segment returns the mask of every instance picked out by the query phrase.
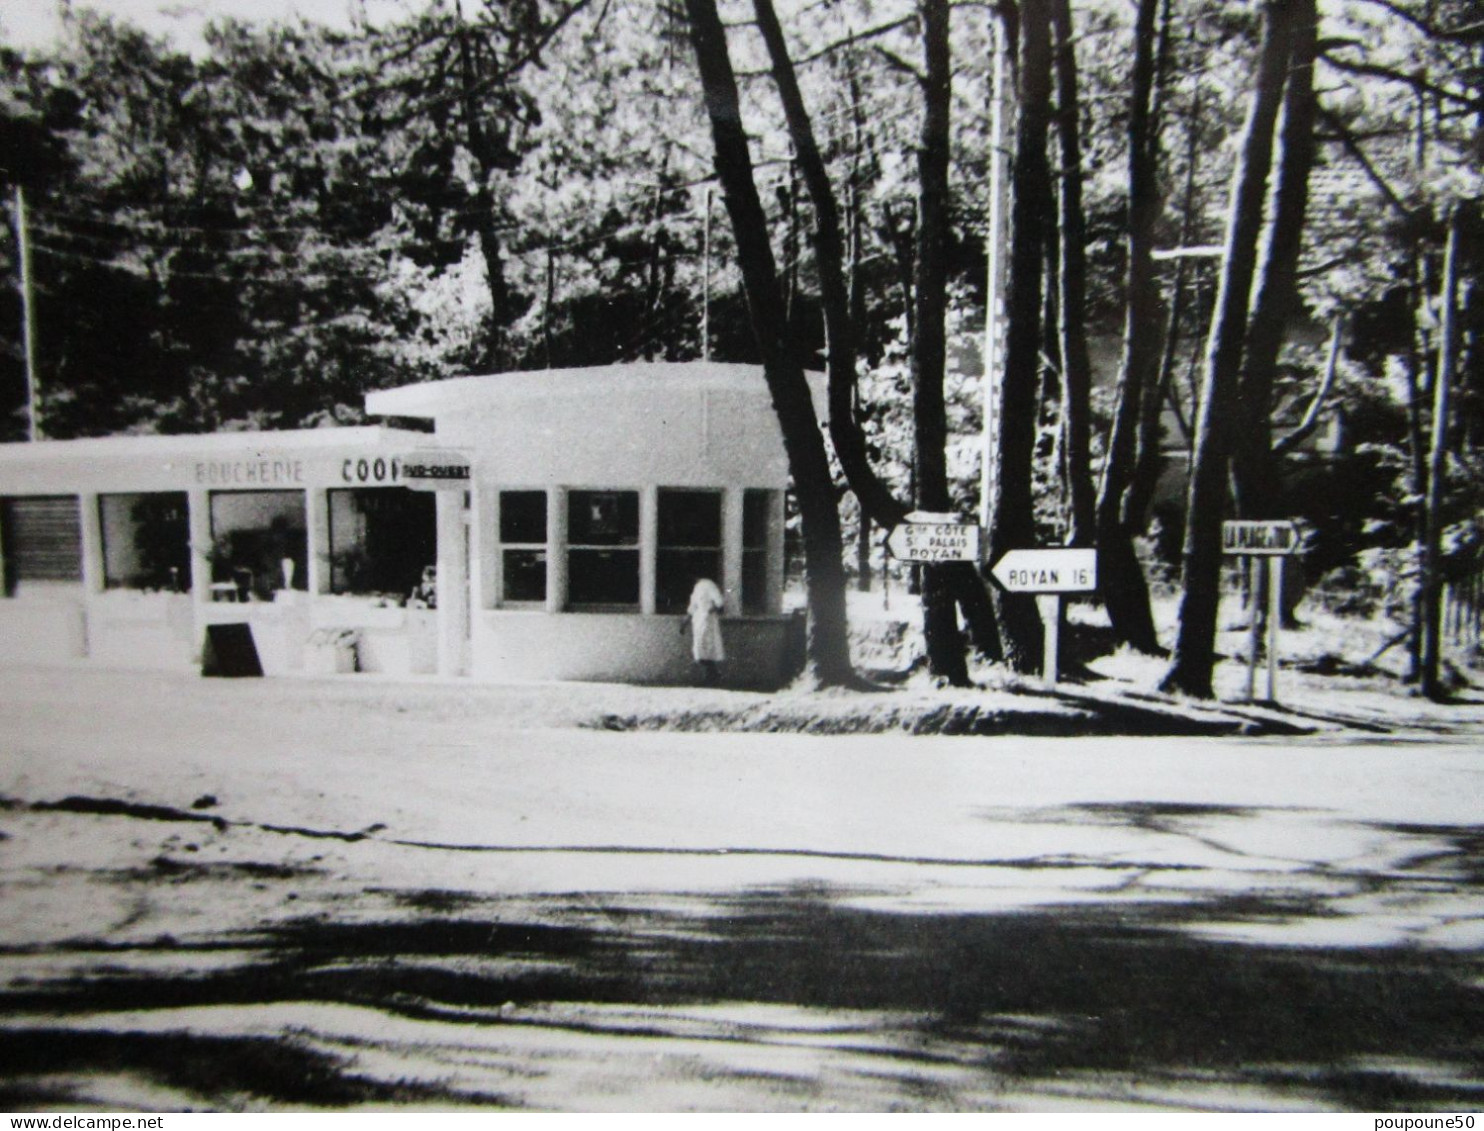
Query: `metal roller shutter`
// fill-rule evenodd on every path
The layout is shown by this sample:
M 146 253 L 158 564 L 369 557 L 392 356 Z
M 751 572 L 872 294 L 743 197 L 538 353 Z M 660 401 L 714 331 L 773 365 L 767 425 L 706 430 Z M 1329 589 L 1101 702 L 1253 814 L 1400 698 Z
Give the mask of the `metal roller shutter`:
M 82 580 L 82 539 L 79 501 L 73 496 L 17 497 L 4 500 L 0 518 L 3 523 L 3 544 L 7 581 L 11 585 L 26 581 L 78 582 Z

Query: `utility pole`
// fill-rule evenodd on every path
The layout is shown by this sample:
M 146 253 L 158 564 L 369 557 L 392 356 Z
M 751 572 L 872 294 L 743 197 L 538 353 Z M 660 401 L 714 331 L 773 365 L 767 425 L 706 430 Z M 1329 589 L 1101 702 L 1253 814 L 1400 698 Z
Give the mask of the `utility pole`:
M 702 280 L 703 302 L 701 322 L 701 355 L 703 361 L 710 361 L 710 341 L 709 318 L 711 272 L 711 226 L 713 187 L 707 184 L 704 192 L 703 215 L 703 275 Z
M 1434 384 L 1433 415 L 1426 490 L 1425 540 L 1422 556 L 1421 692 L 1428 698 L 1438 700 L 1445 694 L 1441 678 L 1442 513 L 1448 444 L 1450 393 L 1457 351 L 1457 305 L 1459 286 L 1459 245 L 1462 208 L 1455 204 L 1448 229 L 1442 290 L 1441 333 Z
M 35 349 L 36 331 L 32 279 L 31 253 L 23 188 L 17 186 L 14 191 L 13 210 L 18 242 L 23 318 L 23 347 L 27 387 L 28 419 L 28 439 L 33 442 L 45 438 L 40 417 Z
M 1005 350 L 1005 293 L 1008 275 L 1008 198 L 1009 116 L 1008 36 L 1001 16 L 991 16 L 991 107 L 987 257 L 988 262 L 986 328 L 983 387 L 983 458 L 980 507 L 981 525 L 987 529 L 991 524 L 998 479 L 1000 427 L 1000 401 Z

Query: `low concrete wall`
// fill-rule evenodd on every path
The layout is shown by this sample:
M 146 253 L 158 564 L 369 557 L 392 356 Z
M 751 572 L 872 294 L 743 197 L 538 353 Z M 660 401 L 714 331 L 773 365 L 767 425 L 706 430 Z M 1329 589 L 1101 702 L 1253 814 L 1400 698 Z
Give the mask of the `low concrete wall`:
M 193 604 L 190 594 L 144 593 L 129 591 L 112 591 L 92 597 L 86 607 L 88 658 L 101 666 L 142 670 L 188 670 L 199 663 L 200 645 L 195 639 Z
M 632 614 L 561 613 L 503 610 L 482 612 L 474 621 L 472 677 L 477 680 L 541 679 L 672 684 L 698 683 L 700 673 L 692 659 L 689 630 L 680 616 L 647 616 Z M 724 618 L 723 635 L 728 660 L 720 666 L 724 686 L 771 689 L 786 683 L 795 673 L 795 658 L 799 651 L 795 622 L 790 617 Z
M 87 635 L 84 608 L 80 587 L 71 593 L 0 600 L 0 660 L 25 663 L 57 663 L 83 659 L 87 654 Z

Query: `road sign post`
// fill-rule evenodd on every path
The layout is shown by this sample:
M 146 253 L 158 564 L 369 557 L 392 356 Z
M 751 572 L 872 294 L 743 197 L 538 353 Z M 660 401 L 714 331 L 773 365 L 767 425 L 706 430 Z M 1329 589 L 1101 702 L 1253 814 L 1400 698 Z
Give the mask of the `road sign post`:
M 913 512 L 905 522 L 893 527 L 886 540 L 887 549 L 897 560 L 921 563 L 938 563 L 958 561 L 979 561 L 981 556 L 981 528 L 975 524 L 959 522 L 955 516 Z
M 992 576 L 1009 593 L 1035 594 L 1043 626 L 1043 679 L 1048 686 L 1056 686 L 1059 674 L 1059 630 L 1062 593 L 1090 591 L 1096 587 L 1097 567 L 1096 549 L 1086 548 L 1040 548 L 1008 551 L 992 568 Z
M 1225 521 L 1222 526 L 1222 545 L 1224 554 L 1242 556 L 1251 559 L 1249 647 L 1246 697 L 1249 702 L 1255 701 L 1256 674 L 1261 633 L 1260 618 L 1263 594 L 1263 572 L 1256 559 L 1266 558 L 1267 636 L 1267 702 L 1276 702 L 1279 640 L 1282 612 L 1283 558 L 1300 552 L 1298 528 L 1292 520 L 1250 521 Z

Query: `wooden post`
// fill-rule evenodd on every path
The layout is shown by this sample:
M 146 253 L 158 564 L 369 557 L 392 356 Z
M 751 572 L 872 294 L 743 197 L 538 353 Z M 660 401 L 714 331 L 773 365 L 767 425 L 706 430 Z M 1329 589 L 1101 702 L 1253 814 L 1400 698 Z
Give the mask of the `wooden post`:
M 13 206 L 18 245 L 23 315 L 23 349 L 28 401 L 28 438 L 32 441 L 44 439 L 44 433 L 39 404 L 36 352 L 36 324 L 32 282 L 32 264 L 25 199 L 22 189 L 17 185 L 14 192 Z
M 708 185 L 704 194 L 703 231 L 702 311 L 701 324 L 701 359 L 707 362 L 710 358 L 710 340 L 709 317 L 711 270 L 711 224 L 712 204 L 714 189 Z
M 1059 671 L 1059 631 L 1061 607 L 1061 596 L 1057 593 L 1036 594 L 1037 607 L 1043 623 L 1043 679 L 1048 687 L 1055 687 L 1058 681 Z
M 1268 558 L 1268 614 L 1267 671 L 1267 701 L 1277 703 L 1276 689 L 1279 645 L 1278 645 L 1282 616 L 1283 556 L 1273 556 Z
M 1261 637 L 1261 621 L 1263 582 L 1264 575 L 1260 560 L 1250 555 L 1243 559 L 1245 567 L 1244 572 L 1248 580 L 1249 637 L 1248 642 L 1248 667 L 1246 683 L 1246 701 L 1255 702 L 1256 674 Z
M 983 385 L 983 458 L 980 513 L 981 525 L 989 529 L 998 485 L 998 470 L 1000 395 L 1005 346 L 1005 295 L 1008 278 L 1009 159 L 1012 81 L 1009 76 L 1008 37 L 1000 16 L 991 16 L 993 37 L 991 67 L 991 119 L 989 189 L 986 336 Z

